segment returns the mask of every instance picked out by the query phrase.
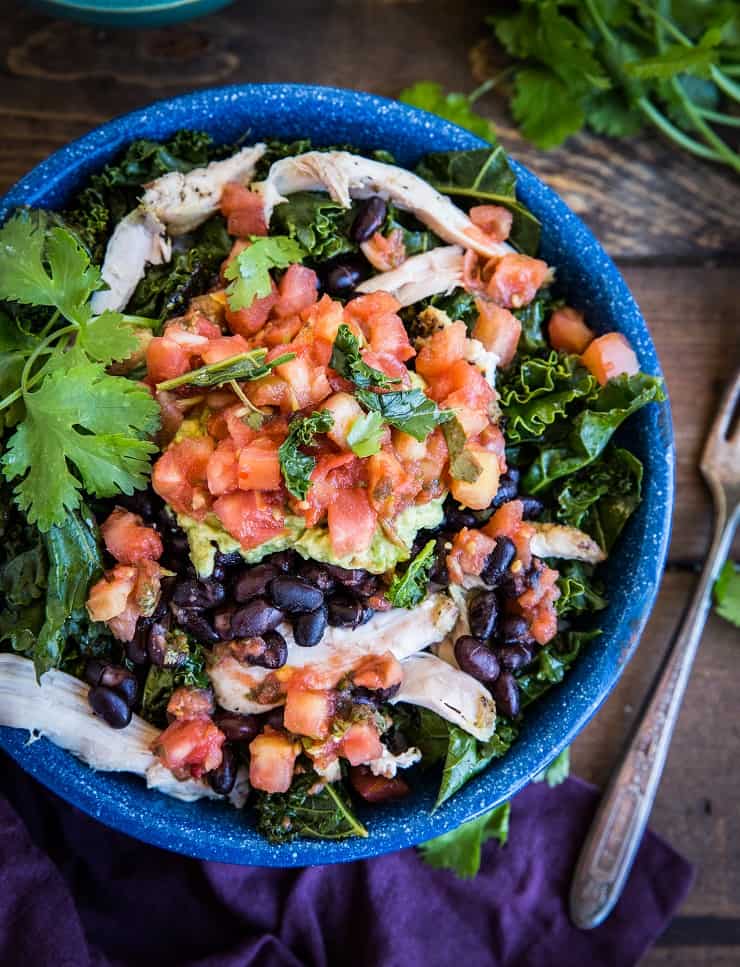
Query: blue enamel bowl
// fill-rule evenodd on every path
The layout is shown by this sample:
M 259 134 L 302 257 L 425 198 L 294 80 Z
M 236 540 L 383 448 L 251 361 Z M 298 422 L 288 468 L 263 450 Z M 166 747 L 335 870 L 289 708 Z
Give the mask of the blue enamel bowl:
M 408 847 L 441 834 L 512 796 L 546 766 L 583 728 L 609 694 L 638 643 L 661 579 L 669 536 L 673 494 L 674 449 L 669 406 L 652 404 L 635 415 L 622 430 L 620 439 L 645 463 L 644 498 L 606 567 L 610 607 L 599 616 L 604 635 L 587 648 L 565 680 L 527 710 L 520 738 L 508 753 L 433 814 L 435 779 L 422 780 L 410 798 L 396 805 L 359 810 L 370 837 L 333 842 L 301 840 L 280 848 L 266 843 L 256 832 L 248 809 L 241 813 L 214 801 L 184 804 L 148 790 L 134 777 L 96 773 L 44 739 L 29 745 L 27 732 L 0 728 L 0 745 L 29 773 L 74 805 L 112 827 L 155 845 L 199 858 L 233 863 L 285 867 L 351 861 Z M 413 166 L 426 151 L 479 148 L 483 143 L 468 132 L 427 113 L 378 97 L 346 90 L 292 85 L 250 85 L 209 90 L 168 100 L 111 121 L 52 155 L 24 178 L 0 202 L 0 221 L 18 205 L 57 207 L 89 176 L 135 137 L 162 138 L 183 127 L 203 129 L 222 141 L 275 136 L 289 140 L 309 135 L 315 144 L 352 143 L 364 148 L 384 147 L 393 152 L 401 165 Z M 557 269 L 558 286 L 569 301 L 585 311 L 591 325 L 602 331 L 618 329 L 628 337 L 646 372 L 660 376 L 660 367 L 648 329 L 621 275 L 593 235 L 553 192 L 528 170 L 516 163 L 520 199 L 543 221 L 542 256 Z
M 213 13 L 230 4 L 234 0 L 32 0 L 34 8 L 51 16 L 75 20 L 102 26 L 127 28 L 158 27 L 181 22 Z

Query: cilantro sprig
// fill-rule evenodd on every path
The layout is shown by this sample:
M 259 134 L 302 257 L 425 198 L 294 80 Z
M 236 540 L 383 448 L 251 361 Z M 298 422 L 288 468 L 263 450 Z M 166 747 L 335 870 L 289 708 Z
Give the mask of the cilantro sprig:
M 14 216 L 0 230 L 0 300 L 51 310 L 37 333 L 4 315 L 0 315 L 0 341 L 12 346 L 12 381 L 4 381 L 0 413 L 14 407 L 15 430 L 0 461 L 5 479 L 15 483 L 15 499 L 30 521 L 44 531 L 63 521 L 67 513 L 79 507 L 83 490 L 100 498 L 145 487 L 150 456 L 157 448 L 148 438 L 159 426 L 159 406 L 144 387 L 130 380 L 109 375 L 105 367 L 114 360 L 125 359 L 139 347 L 135 329 L 152 321 L 109 311 L 94 317 L 89 297 L 104 285 L 101 274 L 73 233 L 57 225 L 50 225 L 43 213 L 27 212 Z
M 400 381 L 399 378 L 390 377 L 381 371 L 365 363 L 361 357 L 359 341 L 348 326 L 343 323 L 339 327 L 334 341 L 329 365 L 342 377 L 352 382 L 359 388 L 387 388 Z
M 255 299 L 264 298 L 270 294 L 272 287 L 270 270 L 274 268 L 285 268 L 292 264 L 301 262 L 305 254 L 301 246 L 294 240 L 286 236 L 276 236 L 268 237 L 250 236 L 250 245 L 242 251 L 230 262 L 225 271 L 225 277 L 231 282 L 226 291 L 229 305 L 233 311 L 249 308 Z
M 287 489 L 291 495 L 300 500 L 305 500 L 310 486 L 310 478 L 316 466 L 316 457 L 303 453 L 300 447 L 308 447 L 312 445 L 317 434 L 326 432 L 335 424 L 330 410 L 323 410 L 293 421 L 290 425 L 287 437 L 280 446 L 278 454 L 281 471 Z

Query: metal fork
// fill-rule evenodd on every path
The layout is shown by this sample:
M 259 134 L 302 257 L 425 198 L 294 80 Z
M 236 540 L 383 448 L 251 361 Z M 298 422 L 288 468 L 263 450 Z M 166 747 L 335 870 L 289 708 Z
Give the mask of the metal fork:
M 572 883 L 570 897 L 570 915 L 574 924 L 583 929 L 594 928 L 606 918 L 619 898 L 630 871 L 650 815 L 693 662 L 710 607 L 712 586 L 727 555 L 740 518 L 740 426 L 729 436 L 734 412 L 740 398 L 740 374 L 739 370 L 726 392 L 706 443 L 700 466 L 713 498 L 715 511 L 714 536 L 697 588 L 663 664 L 629 742 L 603 796 L 581 852 Z

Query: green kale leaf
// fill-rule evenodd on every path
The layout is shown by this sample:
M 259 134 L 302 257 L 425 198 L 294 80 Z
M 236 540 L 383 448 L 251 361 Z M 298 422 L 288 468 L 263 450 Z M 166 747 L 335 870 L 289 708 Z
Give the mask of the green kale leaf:
M 569 747 L 566 747 L 543 771 L 534 778 L 533 782 L 539 782 L 546 781 L 549 787 L 552 788 L 562 783 L 569 776 L 570 768 Z
M 287 201 L 277 206 L 274 210 L 271 222 L 271 232 L 294 239 L 305 253 L 307 261 L 314 263 L 325 261 L 347 253 L 356 251 L 357 247 L 349 235 L 355 213 L 353 208 L 347 209 L 324 193 L 314 192 L 298 192 L 291 195 Z
M 269 841 L 275 843 L 287 843 L 299 837 L 336 840 L 358 836 L 367 837 L 367 830 L 353 813 L 349 800 L 341 783 L 332 784 L 324 782 L 314 772 L 307 772 L 295 777 L 289 791 L 281 794 L 269 794 L 258 792 L 254 803 L 257 814 L 257 829 Z
M 433 868 L 450 870 L 461 879 L 473 879 L 480 869 L 481 849 L 484 843 L 495 838 L 502 847 L 508 840 L 510 816 L 510 802 L 504 802 L 493 809 L 451 831 L 425 843 L 420 844 L 419 850 L 423 860 Z
M 431 539 L 410 563 L 403 574 L 396 574 L 386 594 L 389 601 L 396 607 L 409 609 L 415 607 L 426 597 L 436 545 L 435 539 Z
M 279 448 L 278 454 L 281 471 L 287 490 L 299 500 L 305 500 L 310 486 L 310 478 L 316 466 L 316 458 L 302 452 L 301 447 L 311 447 L 317 433 L 326 433 L 333 425 L 333 417 L 330 411 L 322 410 L 292 421 L 286 438 Z

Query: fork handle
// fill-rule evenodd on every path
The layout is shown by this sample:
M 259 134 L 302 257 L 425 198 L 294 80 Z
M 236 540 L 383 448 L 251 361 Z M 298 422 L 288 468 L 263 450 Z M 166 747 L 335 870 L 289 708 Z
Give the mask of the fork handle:
M 594 928 L 607 917 L 620 896 L 644 833 L 655 798 L 692 665 L 709 610 L 712 586 L 729 551 L 738 522 L 738 505 L 728 514 L 723 500 L 719 505 L 713 541 L 695 593 L 672 643 L 630 740 L 601 800 L 578 860 L 570 892 L 570 916 L 575 925 L 583 929 Z

